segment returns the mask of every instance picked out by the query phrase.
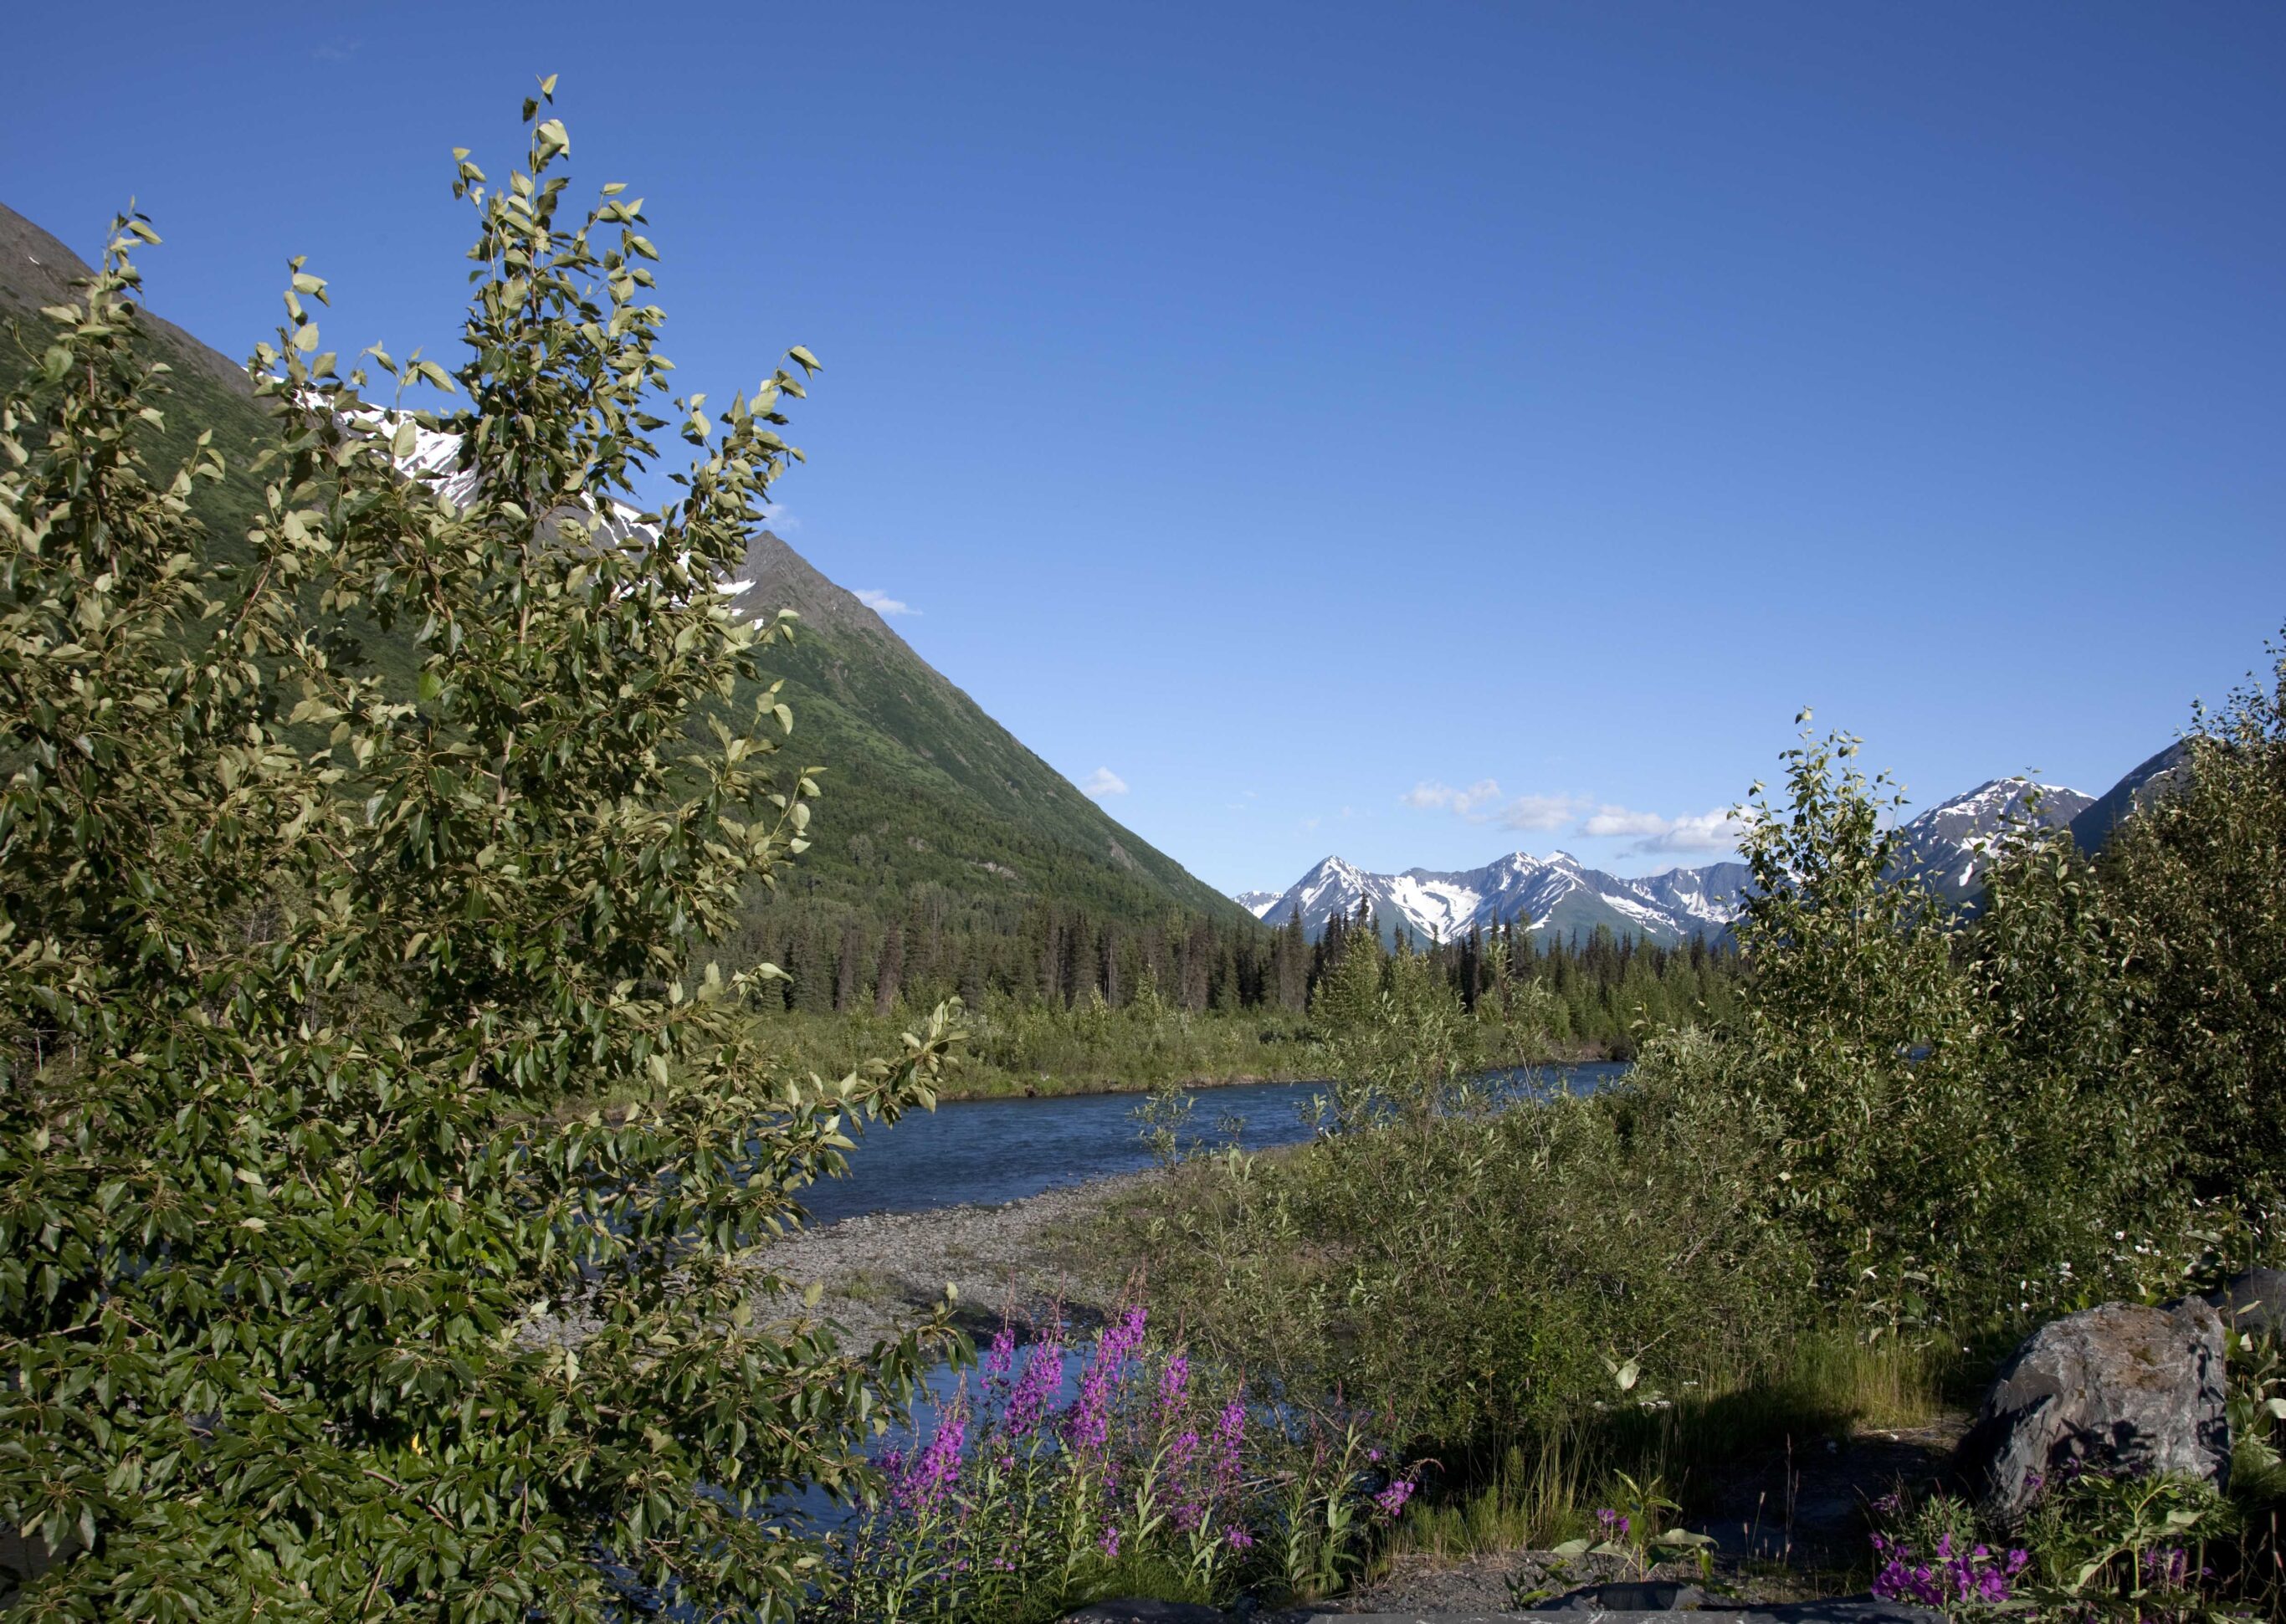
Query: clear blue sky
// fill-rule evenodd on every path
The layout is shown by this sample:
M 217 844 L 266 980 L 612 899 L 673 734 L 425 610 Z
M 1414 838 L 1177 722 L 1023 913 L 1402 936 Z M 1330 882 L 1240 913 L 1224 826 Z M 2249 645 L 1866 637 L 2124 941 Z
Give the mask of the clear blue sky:
M 502 173 L 532 76 L 556 71 L 580 181 L 626 180 L 648 199 L 679 380 L 725 398 L 801 342 L 828 367 L 797 427 L 812 461 L 782 486 L 792 541 L 833 578 L 910 606 L 897 624 L 920 651 L 1076 781 L 1108 769 L 1113 814 L 1219 887 L 1282 887 L 1328 850 L 1375 868 L 1461 866 L 1558 845 L 1627 872 L 1699 861 L 1691 825 L 1770 771 L 1799 706 L 1861 733 L 1923 804 L 2015 769 L 2099 792 L 2253 666 L 2286 615 L 2285 12 L 2269 5 L 1214 5 L 609 6 L 46 7 L 12 17 L 0 197 L 91 254 L 108 213 L 134 193 L 169 240 L 146 259 L 154 305 L 233 353 L 264 335 L 291 253 L 334 280 L 327 345 L 446 348 L 455 331 L 468 223 L 448 195 L 453 145 Z

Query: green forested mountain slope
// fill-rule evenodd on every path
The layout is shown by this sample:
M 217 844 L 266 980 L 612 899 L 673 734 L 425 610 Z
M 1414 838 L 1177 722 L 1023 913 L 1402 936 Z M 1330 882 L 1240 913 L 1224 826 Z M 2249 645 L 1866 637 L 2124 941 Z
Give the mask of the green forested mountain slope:
M 773 650 L 771 674 L 784 676 L 796 728 L 788 754 L 825 768 L 811 847 L 784 881 L 789 902 L 806 898 L 879 918 L 896 918 L 912 891 L 927 887 L 969 913 L 1009 924 L 1039 902 L 1071 904 L 1109 920 L 1157 921 L 1173 911 L 1242 921 L 1243 911 L 1115 823 L 918 655 L 873 612 L 766 532 L 750 551 L 741 605 L 762 616 L 789 606 L 801 613 L 803 628 L 793 649 Z M 267 429 L 240 367 L 171 324 L 152 317 L 146 329 L 151 350 L 173 368 L 164 429 L 154 430 L 153 461 L 164 464 L 187 457 L 200 431 L 210 429 L 233 472 L 220 486 L 201 486 L 197 509 L 219 552 L 237 549 L 259 504 L 259 483 L 246 471 Z M 88 266 L 50 233 L 0 204 L 0 390 L 37 367 L 44 343 L 39 307 L 67 302 Z M 408 651 L 375 635 L 367 651 L 382 668 L 411 667 Z
M 780 539 L 766 531 L 753 540 L 743 578 L 753 583 L 740 600 L 762 615 L 790 606 L 803 617 L 793 650 L 773 651 L 770 671 L 784 679 L 796 724 L 790 753 L 827 766 L 817 840 L 792 885 L 883 914 L 902 891 L 927 880 L 1011 917 L 1029 902 L 1051 897 L 1117 919 L 1162 915 L 1170 908 L 1234 920 L 1243 911 L 1117 824 L 926 662 L 871 610 L 812 567 Z
M 247 467 L 266 434 L 266 421 L 241 367 L 172 324 L 146 313 L 143 325 L 151 351 L 171 367 L 164 426 L 152 430 L 151 459 L 155 466 L 173 466 L 190 457 L 200 432 L 210 429 L 229 463 L 229 477 L 217 486 L 201 482 L 194 490 L 194 506 L 212 537 L 225 548 L 241 541 L 260 504 L 260 485 Z M 39 310 L 75 300 L 74 282 L 91 274 L 85 263 L 51 234 L 0 203 L 0 390 L 11 388 L 40 364 L 48 323 Z

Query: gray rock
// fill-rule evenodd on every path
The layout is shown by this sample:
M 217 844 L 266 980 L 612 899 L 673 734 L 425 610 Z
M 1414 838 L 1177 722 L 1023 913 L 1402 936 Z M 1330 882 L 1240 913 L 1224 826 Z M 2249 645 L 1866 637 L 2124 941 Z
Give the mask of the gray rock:
M 2217 1309 L 2226 1326 L 2246 1335 L 2266 1335 L 2274 1339 L 2286 1337 L 2286 1270 L 2256 1267 L 2237 1273 L 2216 1290 L 2204 1294 L 2203 1300 Z
M 2222 1322 L 2212 1305 L 2195 1298 L 2164 1308 L 2114 1304 L 2084 1311 L 2045 1325 L 2022 1344 L 1998 1373 L 1956 1459 L 1955 1470 L 1983 1510 L 2005 1525 L 2018 1521 L 2047 1481 L 2075 1469 L 2137 1475 L 2183 1474 L 2227 1486 L 2230 1455 Z
M 1147 1598 L 1119 1598 L 1093 1604 L 1066 1615 L 1061 1624 L 1227 1624 L 1228 1616 L 1220 1610 L 1202 1604 L 1169 1602 Z
M 1533 1605 L 1528 1611 L 1538 1612 L 1585 1612 L 1696 1611 L 1708 1604 L 1707 1593 L 1699 1585 L 1680 1583 L 1616 1582 L 1583 1587 Z
M 1598 1624 L 1945 1624 L 1942 1612 L 1903 1604 L 1854 1597 L 1815 1602 L 1739 1607 L 1716 1603 L 1697 1611 L 1612 1611 L 1591 1614 Z M 1501 1611 L 1466 1612 L 1379 1612 L 1362 1614 L 1309 1614 L 1305 1624 L 1507 1624 L 1551 1617 L 1548 1613 Z

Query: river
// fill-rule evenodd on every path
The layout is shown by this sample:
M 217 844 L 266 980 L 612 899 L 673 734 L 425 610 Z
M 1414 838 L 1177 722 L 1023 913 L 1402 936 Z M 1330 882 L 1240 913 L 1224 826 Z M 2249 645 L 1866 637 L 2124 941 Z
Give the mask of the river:
M 873 1125 L 859 1141 L 847 1177 L 819 1183 L 802 1193 L 813 1224 L 822 1225 L 871 1212 L 912 1212 L 964 1204 L 997 1204 L 1021 1199 L 1056 1186 L 1140 1170 L 1154 1159 L 1135 1117 L 1146 1097 L 1132 1092 L 953 1100 L 931 1112 L 909 1114 L 893 1126 Z M 1218 1086 L 1198 1090 L 1184 1138 L 1226 1144 L 1229 1126 L 1249 1152 L 1310 1138 L 1303 1112 L 1312 1097 L 1328 1091 L 1323 1081 Z M 1556 1092 L 1593 1093 L 1628 1069 L 1623 1062 L 1586 1062 L 1490 1073 L 1486 1081 L 1493 1093 L 1516 1100 Z

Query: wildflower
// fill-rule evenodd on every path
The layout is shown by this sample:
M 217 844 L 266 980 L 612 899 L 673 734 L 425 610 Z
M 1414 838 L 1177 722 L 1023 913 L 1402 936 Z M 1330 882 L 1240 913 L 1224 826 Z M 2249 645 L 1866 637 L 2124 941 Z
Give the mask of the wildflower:
M 1028 1357 L 1023 1372 L 1009 1395 L 1005 1412 L 1006 1427 L 1013 1437 L 1027 1438 L 1036 1431 L 1045 1417 L 1050 1402 L 1060 1386 L 1063 1374 L 1063 1350 L 1059 1336 L 1052 1331 L 1036 1344 Z
M 1015 1344 L 1013 1330 L 1004 1325 L 994 1337 L 982 1365 L 982 1374 L 988 1382 L 999 1382 L 1006 1378 L 1012 1368 Z
M 1186 1429 L 1176 1438 L 1169 1450 L 1167 1468 L 1169 1478 L 1182 1486 L 1180 1496 L 1171 1515 L 1177 1532 L 1189 1533 L 1202 1525 L 1207 1512 L 1195 1486 L 1190 1482 L 1190 1470 L 1198 1455 L 1201 1440 L 1195 1429 Z
M 1064 1418 L 1066 1440 L 1077 1449 L 1101 1448 L 1108 1439 L 1112 1385 L 1129 1358 L 1141 1346 L 1147 1311 L 1139 1305 L 1130 1309 L 1117 1324 L 1106 1328 L 1098 1337 L 1094 1357 L 1082 1380 L 1080 1392 Z
M 1100 1548 L 1107 1558 L 1116 1559 L 1119 1554 L 1121 1541 L 1120 1532 L 1115 1525 L 1107 1525 L 1098 1541 Z
M 966 1432 L 966 1415 L 958 1407 L 945 1414 L 937 1431 L 927 1446 L 907 1463 L 901 1461 L 892 1499 L 902 1510 L 924 1512 L 934 1510 L 947 1490 L 957 1481 L 961 1467 Z
M 1242 1398 L 1234 1397 L 1225 1406 L 1218 1420 L 1213 1437 L 1211 1468 L 1214 1492 L 1218 1497 L 1231 1493 L 1237 1486 L 1246 1418 Z
M 1629 1518 L 1613 1509 L 1605 1508 L 1597 1510 L 1596 1516 L 1606 1536 L 1612 1538 L 1626 1537 L 1631 1532 L 1631 1521 Z
M 1232 1549 L 1239 1550 L 1249 1549 L 1256 1544 L 1255 1539 L 1247 1529 L 1241 1525 L 1234 1524 L 1226 1525 L 1225 1539 Z
M 1373 1496 L 1374 1502 L 1383 1514 L 1392 1518 L 1399 1516 L 1416 1486 L 1412 1479 L 1398 1478 Z
M 1189 1362 L 1185 1355 L 1177 1352 L 1170 1357 L 1162 1371 L 1159 1386 L 1159 1400 L 1163 1418 L 1180 1407 L 1186 1393 L 1189 1373 Z

